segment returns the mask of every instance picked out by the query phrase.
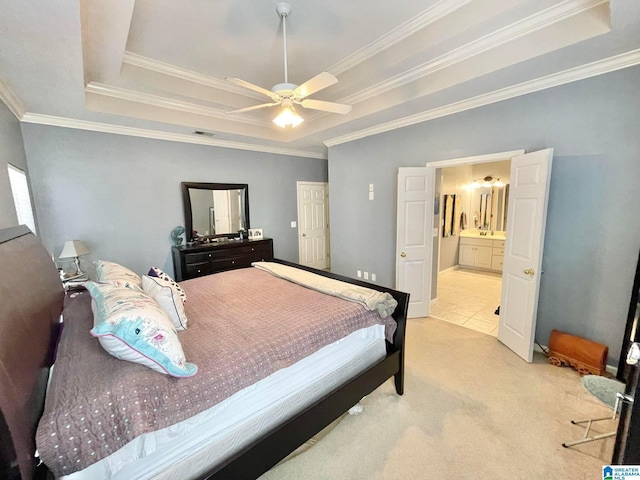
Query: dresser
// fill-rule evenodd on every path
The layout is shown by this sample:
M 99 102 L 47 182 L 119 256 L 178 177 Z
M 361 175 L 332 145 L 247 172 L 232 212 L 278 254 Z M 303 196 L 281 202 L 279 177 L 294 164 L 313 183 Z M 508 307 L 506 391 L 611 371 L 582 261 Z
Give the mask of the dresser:
M 187 246 L 172 247 L 173 261 L 176 281 L 181 281 L 227 270 L 247 267 L 256 261 L 269 261 L 273 259 L 273 240 L 269 238 L 265 238 L 258 240 L 231 240 L 220 242 Z

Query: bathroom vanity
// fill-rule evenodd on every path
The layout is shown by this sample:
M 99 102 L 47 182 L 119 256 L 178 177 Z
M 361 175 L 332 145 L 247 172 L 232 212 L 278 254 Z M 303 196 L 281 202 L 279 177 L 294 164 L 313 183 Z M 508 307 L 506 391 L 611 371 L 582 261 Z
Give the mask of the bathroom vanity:
M 460 232 L 459 251 L 459 267 L 474 268 L 501 272 L 503 267 L 505 237 L 504 232 L 494 232 L 494 236 L 489 232 L 483 232 L 475 230 L 465 231 Z

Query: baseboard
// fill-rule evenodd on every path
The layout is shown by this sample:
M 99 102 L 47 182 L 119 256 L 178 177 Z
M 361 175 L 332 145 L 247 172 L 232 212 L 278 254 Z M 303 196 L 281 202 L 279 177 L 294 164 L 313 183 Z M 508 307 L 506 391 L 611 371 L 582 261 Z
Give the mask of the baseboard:
M 617 376 L 618 369 L 615 366 L 607 364 L 604 369 L 609 373 L 614 376 Z M 537 352 L 542 353 L 546 353 L 543 349 L 543 348 L 548 351 L 548 347 L 545 345 L 539 345 L 538 343 L 534 343 L 534 351 Z
M 443 270 L 439 271 L 438 274 L 441 274 L 449 271 L 461 269 L 459 265 L 455 265 L 453 266 Z

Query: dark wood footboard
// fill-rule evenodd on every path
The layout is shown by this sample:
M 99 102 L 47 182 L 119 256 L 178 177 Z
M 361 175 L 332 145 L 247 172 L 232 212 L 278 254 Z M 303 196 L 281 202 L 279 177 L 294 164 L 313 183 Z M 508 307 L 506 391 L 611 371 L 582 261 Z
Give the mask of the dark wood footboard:
M 332 422 L 367 395 L 393 376 L 396 392 L 402 396 L 404 389 L 404 356 L 406 324 L 409 294 L 389 289 L 335 274 L 276 259 L 275 262 L 305 270 L 331 278 L 389 293 L 397 300 L 398 304 L 393 316 L 397 323 L 393 344 L 387 342 L 387 356 L 382 360 L 359 375 L 313 404 L 249 446 L 206 474 L 203 478 L 220 480 L 225 479 L 245 479 L 256 478 L 267 471 L 310 438 Z

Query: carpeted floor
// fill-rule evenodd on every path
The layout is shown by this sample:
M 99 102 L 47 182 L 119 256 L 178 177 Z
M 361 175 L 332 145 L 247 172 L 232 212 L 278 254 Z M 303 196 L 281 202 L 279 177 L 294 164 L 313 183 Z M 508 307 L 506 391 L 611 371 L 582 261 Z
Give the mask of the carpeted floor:
M 571 419 L 609 415 L 611 411 L 588 393 L 581 384 L 579 375 L 571 369 L 550 366 L 542 355 L 537 354 L 533 364 L 527 364 L 505 347 L 494 337 L 430 318 L 408 320 L 405 393 L 402 397 L 396 395 L 390 380 L 362 401 L 364 412 L 356 416 L 347 415 L 337 426 L 309 450 L 277 466 L 262 476 L 262 480 L 365 479 L 516 479 L 558 478 L 563 480 L 601 478 L 601 468 L 611 460 L 613 438 L 568 449 L 562 447 L 561 442 L 582 437 L 582 428 L 570 424 Z M 595 428 L 598 433 L 614 430 L 616 425 L 610 420 Z

